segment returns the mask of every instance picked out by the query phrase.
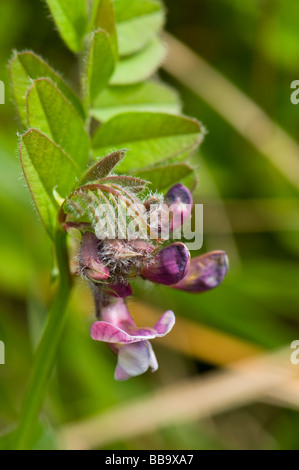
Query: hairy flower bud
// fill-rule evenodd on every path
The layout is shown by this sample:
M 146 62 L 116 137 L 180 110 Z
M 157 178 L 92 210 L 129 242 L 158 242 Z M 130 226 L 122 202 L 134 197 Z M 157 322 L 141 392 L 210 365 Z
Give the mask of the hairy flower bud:
M 80 269 L 82 274 L 89 279 L 96 282 L 105 280 L 109 278 L 110 274 L 109 269 L 100 258 L 98 246 L 99 242 L 93 233 L 89 232 L 83 233 L 80 255 Z

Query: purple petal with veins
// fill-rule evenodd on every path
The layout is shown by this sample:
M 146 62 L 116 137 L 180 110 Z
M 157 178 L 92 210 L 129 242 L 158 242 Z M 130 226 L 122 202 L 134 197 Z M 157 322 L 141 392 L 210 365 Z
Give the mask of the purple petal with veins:
M 91 335 L 92 339 L 109 343 L 125 344 L 139 342 L 148 339 L 153 339 L 156 335 L 154 329 L 136 329 L 132 335 L 121 329 L 104 321 L 98 321 L 93 324 L 91 328 Z
M 222 251 L 213 251 L 197 257 L 191 260 L 190 267 L 187 276 L 181 281 L 172 287 L 189 292 L 198 293 L 204 292 L 214 288 L 221 284 L 228 271 L 228 259 L 226 253 Z
M 169 207 L 171 211 L 173 216 L 170 225 L 170 230 L 175 230 L 178 228 L 190 217 L 192 209 L 193 201 L 191 193 L 188 188 L 183 185 L 179 183 L 170 188 L 170 189 L 167 193 L 164 200 Z
M 173 312 L 169 311 L 164 314 L 156 324 L 154 328 L 138 328 L 132 323 L 131 318 L 129 321 L 125 320 L 117 321 L 119 326 L 116 326 L 106 321 L 99 321 L 94 323 L 91 328 L 91 336 L 93 340 L 121 344 L 133 343 L 164 336 L 171 330 L 175 322 L 174 316 Z
M 186 246 L 180 242 L 176 242 L 163 249 L 158 252 L 150 266 L 142 270 L 141 275 L 146 278 L 154 282 L 166 285 L 176 284 L 184 278 L 188 272 L 190 260 L 190 253 Z

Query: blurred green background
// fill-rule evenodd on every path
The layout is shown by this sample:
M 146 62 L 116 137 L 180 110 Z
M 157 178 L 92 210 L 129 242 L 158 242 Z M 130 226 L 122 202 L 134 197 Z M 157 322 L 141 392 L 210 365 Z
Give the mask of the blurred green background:
M 104 344 L 94 343 L 88 334 L 93 315 L 93 305 L 86 286 L 78 282 L 70 306 L 69 320 L 63 336 L 56 367 L 42 415 L 42 431 L 37 448 L 64 447 L 59 434 L 65 425 L 113 410 L 161 391 L 194 378 L 204 377 L 222 365 L 259 351 L 270 351 L 286 346 L 298 338 L 299 294 L 299 237 L 298 190 L 268 158 L 247 141 L 200 96 L 162 69 L 159 76 L 179 90 L 184 105 L 183 112 L 200 120 L 209 131 L 200 151 L 198 175 L 199 183 L 194 200 L 204 204 L 204 250 L 225 249 L 230 259 L 230 271 L 223 284 L 216 290 L 196 296 L 160 287 L 135 286 L 139 303 L 135 309 L 140 319 L 171 308 L 179 319 L 174 340 L 161 340 L 154 343 L 160 367 L 156 374 L 148 374 L 119 384 L 113 380 L 115 358 Z M 75 75 L 75 59 L 64 46 L 54 29 L 45 5 L 41 0 L 0 0 L 0 78 L 6 85 L 6 104 L 0 106 L 0 300 L 0 339 L 5 343 L 6 365 L 0 365 L 0 434 L 9 431 L 16 424 L 35 348 L 40 337 L 51 295 L 52 247 L 31 203 L 17 156 L 18 124 L 9 91 L 7 64 L 13 49 L 33 49 L 71 80 Z M 290 104 L 291 82 L 299 78 L 299 10 L 297 0 L 166 0 L 168 15 L 166 29 L 226 77 L 232 86 L 240 89 L 296 140 L 299 126 L 299 106 Z M 299 399 L 280 404 L 268 402 L 258 396 L 240 407 L 236 405 L 201 420 L 199 415 L 185 421 L 172 419 L 142 432 L 126 432 L 126 427 L 102 445 L 99 436 L 99 447 L 115 449 L 298 449 Z M 283 165 L 285 150 L 281 148 L 281 161 Z M 181 401 L 185 399 L 182 386 Z

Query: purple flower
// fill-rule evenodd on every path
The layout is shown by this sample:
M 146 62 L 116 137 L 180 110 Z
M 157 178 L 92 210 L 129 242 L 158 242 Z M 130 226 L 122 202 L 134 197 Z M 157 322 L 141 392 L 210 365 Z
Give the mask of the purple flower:
M 92 325 L 91 335 L 94 340 L 105 341 L 118 356 L 118 363 L 115 373 L 116 380 L 124 380 L 142 373 L 149 369 L 156 370 L 158 366 L 157 361 L 149 340 L 158 337 L 166 335 L 174 325 L 175 319 L 172 311 L 165 312 L 153 328 L 137 328 L 129 313 L 124 299 L 132 294 L 131 282 L 134 278 L 139 277 L 177 289 L 195 293 L 200 293 L 216 287 L 222 282 L 227 272 L 228 264 L 226 253 L 219 251 L 211 252 L 190 260 L 189 249 L 182 242 L 174 242 L 163 247 L 169 236 L 175 238 L 176 232 L 191 215 L 193 201 L 190 191 L 181 184 L 174 185 L 163 198 L 159 194 L 142 201 L 138 194 L 145 189 L 146 182 L 137 178 L 131 177 L 110 175 L 111 171 L 124 155 L 119 151 L 104 158 L 89 169 L 78 186 L 66 200 L 61 209 L 59 219 L 65 230 L 72 232 L 77 230 L 82 237 L 79 259 L 79 273 L 89 281 L 94 292 L 98 321 Z
M 115 240 L 105 239 L 100 241 L 92 231 L 84 231 L 82 238 L 80 257 L 80 273 L 92 283 L 95 297 L 98 320 L 91 326 L 91 336 L 94 340 L 106 342 L 118 357 L 118 362 L 115 372 L 115 380 L 124 380 L 143 373 L 149 369 L 154 371 L 159 367 L 156 358 L 149 340 L 166 335 L 174 325 L 175 319 L 172 311 L 165 312 L 153 328 L 137 328 L 128 310 L 124 298 L 132 295 L 130 280 L 138 276 L 156 283 L 167 285 L 173 288 L 195 293 L 200 293 L 214 288 L 220 284 L 227 273 L 228 265 L 226 254 L 221 251 L 216 251 L 199 256 L 190 261 L 190 252 L 182 242 L 175 242 L 161 249 L 158 241 L 137 239 L 133 240 Z M 165 202 L 170 208 L 173 216 L 168 223 L 171 231 L 177 229 L 191 215 L 192 199 L 190 191 L 182 185 L 178 184 L 172 187 L 165 196 Z M 151 205 L 157 204 L 159 209 L 159 200 L 153 198 L 145 203 L 146 210 L 150 210 Z
M 115 379 L 122 381 L 134 376 L 140 375 L 150 368 L 153 371 L 157 370 L 158 364 L 153 350 L 149 340 L 159 337 L 165 336 L 172 328 L 175 322 L 175 318 L 172 311 L 168 311 L 163 314 L 153 328 L 137 328 L 133 320 L 123 299 L 114 300 L 103 297 L 99 293 L 96 297 L 96 304 L 101 320 L 94 323 L 91 328 L 91 336 L 93 340 L 106 342 L 110 347 L 118 356 L 118 361 L 115 373 Z

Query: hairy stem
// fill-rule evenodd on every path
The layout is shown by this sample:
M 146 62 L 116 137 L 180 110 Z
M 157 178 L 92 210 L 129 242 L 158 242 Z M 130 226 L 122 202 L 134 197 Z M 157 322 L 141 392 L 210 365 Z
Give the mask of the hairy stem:
M 22 408 L 19 427 L 17 432 L 16 449 L 29 449 L 32 445 L 32 440 L 37 424 L 40 411 L 47 392 L 47 387 L 55 361 L 56 354 L 66 318 L 67 305 L 71 290 L 72 283 L 69 266 L 66 243 L 66 234 L 59 229 L 56 234 L 55 244 L 58 266 L 60 275 L 59 284 L 54 300 L 49 312 L 48 318 L 43 335 L 37 350 L 30 379 L 28 385 Z

